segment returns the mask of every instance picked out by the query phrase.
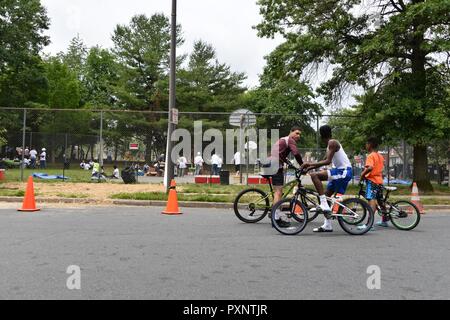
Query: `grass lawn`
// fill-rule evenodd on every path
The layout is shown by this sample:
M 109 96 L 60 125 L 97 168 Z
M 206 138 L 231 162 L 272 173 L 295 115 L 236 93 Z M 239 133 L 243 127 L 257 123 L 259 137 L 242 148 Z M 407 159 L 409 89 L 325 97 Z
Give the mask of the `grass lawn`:
M 195 184 L 178 184 L 177 189 L 180 201 L 221 202 L 231 203 L 239 192 L 248 188 L 258 188 L 266 192 L 270 191 L 268 185 L 253 185 L 249 186 L 231 185 L 225 186 L 221 185 Z M 163 192 L 153 192 L 155 189 L 144 192 L 148 189 L 144 183 L 139 185 L 145 187 L 130 193 L 128 188 L 114 191 L 115 185 L 106 183 L 105 187 L 109 192 L 108 198 L 119 199 L 152 200 L 167 200 L 167 195 Z M 6 171 L 6 180 L 0 181 L 0 196 L 12 196 L 23 197 L 25 192 L 18 187 L 13 183 L 20 181 L 20 169 L 10 169 Z M 35 182 L 43 183 L 46 185 L 63 183 L 67 184 L 92 183 L 91 178 L 91 171 L 85 171 L 73 166 L 73 169 L 65 170 L 65 175 L 71 179 L 65 182 L 61 180 L 45 180 L 35 179 Z M 56 188 L 58 191 L 52 191 L 50 195 L 54 196 L 64 198 L 88 198 L 96 195 L 95 188 L 86 193 L 84 190 L 74 192 L 63 188 Z M 24 172 L 24 183 L 32 173 L 46 173 L 50 175 L 62 175 L 62 168 L 50 169 L 42 170 L 38 169 L 34 170 L 26 169 Z M 421 195 L 436 196 L 441 196 L 450 195 L 450 189 L 446 186 L 441 186 L 434 183 L 434 192 L 420 193 Z M 409 199 L 411 194 L 411 189 L 407 186 L 397 186 L 398 190 L 390 194 L 393 196 L 404 196 L 405 199 Z M 449 200 L 436 198 L 430 199 L 422 199 L 423 204 L 450 204 Z M 359 189 L 358 185 L 349 185 L 347 194 L 358 194 Z M 107 174 L 111 173 L 113 168 L 105 165 L 105 170 Z M 121 181 L 114 184 L 125 186 Z M 308 188 L 313 188 L 313 186 L 308 186 Z M 35 195 L 39 195 L 38 191 Z M 46 193 L 45 196 L 50 194 Z
M 69 169 L 64 172 L 65 176 L 69 178 L 68 182 L 79 183 L 86 183 L 91 182 L 91 170 L 87 171 L 76 168 L 77 169 Z M 44 173 L 50 175 L 57 175 L 62 176 L 63 172 L 62 168 L 55 169 L 51 168 L 49 169 L 24 169 L 24 181 L 26 182 L 29 176 L 35 173 Z M 20 182 L 21 177 L 21 173 L 20 169 L 9 169 L 5 172 L 6 180 L 3 182 Z M 50 183 L 54 183 L 59 181 L 64 182 L 61 180 L 45 180 L 39 179 L 39 182 Z M 105 171 L 107 175 L 111 175 L 113 170 L 112 167 L 110 168 L 105 167 Z

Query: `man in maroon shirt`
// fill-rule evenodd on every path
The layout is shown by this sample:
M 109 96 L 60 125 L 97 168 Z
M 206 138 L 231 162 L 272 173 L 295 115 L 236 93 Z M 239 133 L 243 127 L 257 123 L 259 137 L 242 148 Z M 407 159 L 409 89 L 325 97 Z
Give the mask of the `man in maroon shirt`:
M 274 188 L 274 203 L 280 201 L 283 193 L 284 177 L 283 169 L 283 165 L 286 161 L 289 154 L 292 153 L 299 165 L 303 164 L 302 158 L 297 148 L 297 143 L 300 139 L 302 131 L 300 127 L 293 127 L 290 132 L 289 136 L 279 139 L 272 149 L 271 156 L 271 163 L 272 169 L 275 173 L 272 177 L 272 181 Z M 290 224 L 284 221 L 280 221 L 277 223 L 281 228 L 286 223 L 286 227 Z M 275 219 L 279 221 L 279 212 L 275 212 Z

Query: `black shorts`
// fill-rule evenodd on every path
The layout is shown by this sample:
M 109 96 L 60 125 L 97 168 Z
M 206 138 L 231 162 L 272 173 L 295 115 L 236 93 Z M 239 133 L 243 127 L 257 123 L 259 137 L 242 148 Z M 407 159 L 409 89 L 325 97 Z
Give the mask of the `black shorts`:
M 275 186 L 283 186 L 284 184 L 284 173 L 282 168 L 280 168 L 278 172 L 274 175 L 272 177 L 272 184 Z
M 240 171 L 240 165 L 235 165 L 235 169 L 236 171 Z

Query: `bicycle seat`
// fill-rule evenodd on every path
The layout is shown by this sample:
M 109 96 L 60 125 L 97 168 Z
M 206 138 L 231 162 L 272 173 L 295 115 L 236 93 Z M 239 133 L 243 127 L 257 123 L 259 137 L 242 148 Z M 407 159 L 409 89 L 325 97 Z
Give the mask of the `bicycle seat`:
M 384 188 L 388 191 L 395 191 L 399 188 L 395 187 L 386 187 Z

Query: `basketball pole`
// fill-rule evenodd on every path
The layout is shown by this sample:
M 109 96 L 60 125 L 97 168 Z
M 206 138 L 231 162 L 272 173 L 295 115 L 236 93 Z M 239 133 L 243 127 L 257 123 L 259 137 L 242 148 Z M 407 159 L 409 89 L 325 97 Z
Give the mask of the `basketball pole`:
M 170 66 L 170 85 L 169 89 L 170 93 L 169 98 L 168 126 L 167 143 L 166 154 L 165 173 L 164 186 L 166 187 L 166 191 L 169 192 L 171 182 L 174 177 L 174 165 L 172 162 L 171 156 L 173 145 L 171 139 L 175 126 L 173 123 L 173 116 L 172 111 L 176 106 L 176 47 L 177 43 L 176 38 L 177 16 L 177 0 L 172 0 L 172 9 L 171 32 L 171 43 Z

